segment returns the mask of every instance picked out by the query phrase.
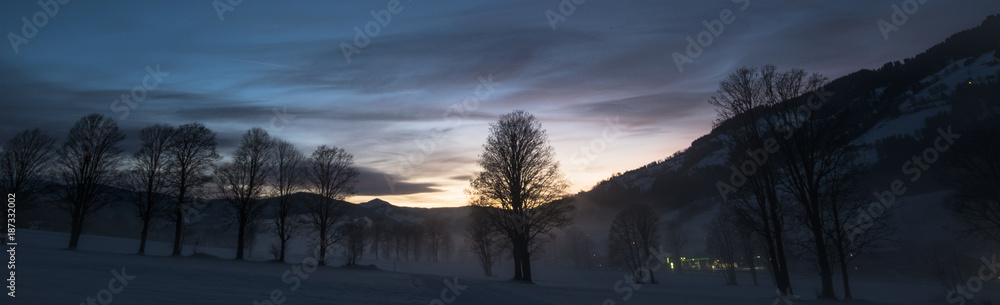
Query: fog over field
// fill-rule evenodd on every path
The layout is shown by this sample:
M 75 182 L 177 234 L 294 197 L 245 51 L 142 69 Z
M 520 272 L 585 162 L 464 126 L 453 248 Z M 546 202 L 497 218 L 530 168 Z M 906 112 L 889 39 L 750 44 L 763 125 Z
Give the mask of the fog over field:
M 992 304 L 1000 300 L 1000 4 L 991 0 L 951 2 L 913 0 L 824 2 L 731 0 L 707 1 L 452 1 L 258 2 L 237 0 L 110 2 L 43 0 L 0 3 L 0 20 L 9 48 L 0 52 L 0 186 L 7 199 L 2 304 L 722 304 Z

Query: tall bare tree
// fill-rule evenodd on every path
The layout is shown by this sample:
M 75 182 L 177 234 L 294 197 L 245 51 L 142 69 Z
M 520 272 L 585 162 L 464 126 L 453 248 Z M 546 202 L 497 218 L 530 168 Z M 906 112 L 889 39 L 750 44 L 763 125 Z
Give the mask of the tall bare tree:
M 492 229 L 488 220 L 488 215 L 484 212 L 482 207 L 473 207 L 470 213 L 470 220 L 467 225 L 465 235 L 465 241 L 470 250 L 475 254 L 486 276 L 493 276 L 493 266 L 497 259 L 504 236 L 498 232 Z
M 343 230 L 346 242 L 344 246 L 345 261 L 345 265 L 357 265 L 358 260 L 362 258 L 365 248 L 369 241 L 367 237 L 368 223 L 363 219 L 353 219 L 345 222 Z
M 707 251 L 717 258 L 723 264 L 725 273 L 726 285 L 736 285 L 737 281 L 735 277 L 736 274 L 737 250 L 740 237 L 737 227 L 733 224 L 735 219 L 728 210 L 723 210 L 709 224 L 707 228 L 706 245 Z
M 359 172 L 353 165 L 353 156 L 341 148 L 320 145 L 312 154 L 311 158 L 307 161 L 309 170 L 307 179 L 316 194 L 320 196 L 317 201 L 308 206 L 307 210 L 308 224 L 318 236 L 317 244 L 318 248 L 318 260 L 320 265 L 326 266 L 326 255 L 330 248 L 344 237 L 343 233 L 338 223 L 346 216 L 348 207 L 340 201 L 352 195 Z
M 193 200 L 192 192 L 210 181 L 209 171 L 214 168 L 214 162 L 222 158 L 216 151 L 216 134 L 201 123 L 190 123 L 178 126 L 167 149 L 168 163 L 168 182 L 176 201 L 170 216 L 175 225 L 172 255 L 177 256 L 181 255 L 182 240 L 184 235 L 185 211 L 185 205 Z
M 494 229 L 504 234 L 510 242 L 514 264 L 514 279 L 531 282 L 532 278 L 531 269 L 531 250 L 545 237 L 551 236 L 551 230 L 570 224 L 572 220 L 567 213 L 573 210 L 569 199 L 561 200 L 568 185 L 560 171 L 546 133 L 541 127 L 541 123 L 532 115 L 524 111 L 519 110 L 501 116 L 499 121 L 490 125 L 490 133 L 478 163 L 484 170 L 474 174 L 468 193 L 472 205 L 483 207 L 482 211 L 488 215 L 486 219 Z
M 856 258 L 871 254 L 879 248 L 894 241 L 897 236 L 897 232 L 892 216 L 897 208 L 880 206 L 875 209 L 866 192 L 862 192 L 855 177 L 861 175 L 861 165 L 856 162 L 851 162 L 835 172 L 823 194 L 824 200 L 823 206 L 826 210 L 826 227 L 827 240 L 831 247 L 832 257 L 839 265 L 841 273 L 845 299 L 853 299 L 849 274 L 851 270 L 848 265 Z M 859 211 L 873 217 L 865 219 L 859 223 Z M 877 211 L 881 215 L 871 215 L 869 211 Z
M 278 240 L 278 260 L 284 262 L 288 242 L 295 234 L 298 228 L 298 222 L 294 220 L 294 215 L 302 210 L 292 202 L 291 195 L 302 189 L 305 175 L 302 173 L 305 169 L 305 156 L 292 144 L 283 140 L 276 140 L 274 148 L 275 165 L 273 194 L 275 198 L 273 223 Z
M 781 174 L 779 189 L 793 197 L 798 204 L 799 217 L 811 234 L 810 238 L 821 278 L 820 298 L 835 299 L 832 265 L 829 253 L 826 229 L 827 218 L 826 207 L 830 202 L 827 192 L 834 177 L 856 159 L 854 153 L 860 147 L 853 144 L 854 137 L 844 132 L 851 123 L 846 116 L 826 115 L 821 107 L 827 97 L 817 93 L 828 80 L 819 74 L 808 74 L 802 70 L 793 69 L 788 71 L 776 73 L 768 94 L 773 103 L 774 115 L 770 116 L 772 128 L 782 134 L 786 142 L 774 157 Z
M 384 219 L 380 216 L 376 216 L 372 221 L 370 233 L 371 239 L 370 247 L 369 252 L 375 255 L 375 259 L 379 259 L 380 250 L 383 253 L 387 253 L 384 249 L 380 249 L 386 247 L 385 246 L 385 241 L 387 238 L 387 226 Z M 383 254 L 382 257 L 387 257 L 387 255 Z
M 37 206 L 36 199 L 44 184 L 43 177 L 56 152 L 54 146 L 56 139 L 37 128 L 25 130 L 17 134 L 6 142 L 0 152 L 0 187 L 4 188 L 7 193 L 13 193 L 17 195 L 18 210 L 23 211 L 29 210 Z
M 987 131 L 966 132 L 961 142 L 956 142 L 955 149 L 962 157 L 953 159 L 948 170 L 944 171 L 944 180 L 955 191 L 946 206 L 962 221 L 963 226 L 961 234 L 1000 244 L 1000 186 L 995 182 L 1000 181 L 1000 160 L 996 157 L 1000 151 L 1000 130 L 985 130 Z
M 690 236 L 679 219 L 675 219 L 667 224 L 666 229 L 666 236 L 665 241 L 673 255 L 673 259 L 679 263 L 682 256 L 682 252 L 690 240 Z M 681 272 L 683 268 L 682 264 L 678 264 L 675 269 Z
M 129 199 L 136 208 L 136 214 L 142 222 L 138 254 L 145 254 L 146 245 L 150 226 L 156 218 L 164 216 L 168 210 L 165 205 L 168 199 L 168 182 L 167 171 L 169 161 L 168 149 L 173 141 L 176 129 L 163 123 L 146 127 L 140 130 L 139 136 L 141 143 L 139 149 L 128 162 L 128 168 L 125 172 L 121 183 L 125 188 L 132 191 Z
M 658 215 L 650 206 L 643 204 L 634 204 L 628 206 L 616 215 L 609 230 L 608 242 L 610 263 L 627 268 L 632 273 L 637 283 L 645 283 L 644 271 L 648 276 L 649 283 L 656 283 L 656 279 L 648 263 L 652 255 L 651 249 L 659 247 L 659 220 Z
M 445 242 L 445 238 L 448 237 L 444 222 L 439 219 L 431 218 L 425 223 L 426 231 L 425 237 L 426 237 L 428 252 L 430 261 L 434 262 L 438 262 L 440 256 Z
M 113 120 L 98 114 L 92 114 L 79 119 L 70 130 L 66 140 L 58 152 L 57 171 L 64 185 L 64 199 L 60 206 L 71 215 L 71 227 L 69 249 L 77 249 L 80 236 L 88 219 L 109 203 L 104 197 L 108 190 L 108 186 L 113 180 L 116 169 L 122 159 L 121 155 L 123 151 L 119 144 L 125 137 Z
M 725 204 L 738 211 L 737 215 L 746 219 L 759 234 L 765 243 L 769 258 L 770 269 L 778 289 L 782 295 L 793 293 L 789 276 L 784 234 L 787 230 L 788 204 L 779 199 L 778 190 L 781 176 L 776 162 L 770 160 L 769 156 L 776 152 L 775 146 L 781 136 L 769 127 L 773 113 L 768 109 L 777 102 L 772 90 L 778 78 L 775 66 L 768 65 L 763 67 L 742 67 L 728 75 L 720 84 L 716 94 L 709 99 L 709 103 L 717 108 L 717 116 L 714 127 L 729 129 L 726 145 L 729 149 L 729 159 L 732 164 L 729 179 L 717 182 L 717 188 Z
M 567 230 L 564 236 L 566 244 L 566 251 L 575 268 L 579 269 L 590 268 L 592 260 L 596 254 L 597 249 L 593 239 L 578 228 L 574 227 L 568 230 Z
M 248 226 L 255 222 L 261 214 L 265 206 L 262 200 L 269 177 L 273 168 L 274 156 L 273 152 L 274 142 L 267 132 L 263 128 L 255 127 L 247 131 L 243 136 L 240 143 L 232 157 L 232 162 L 225 163 L 215 170 L 215 176 L 220 193 L 227 202 L 234 214 L 237 225 L 237 238 L 236 259 L 243 259 L 247 236 Z

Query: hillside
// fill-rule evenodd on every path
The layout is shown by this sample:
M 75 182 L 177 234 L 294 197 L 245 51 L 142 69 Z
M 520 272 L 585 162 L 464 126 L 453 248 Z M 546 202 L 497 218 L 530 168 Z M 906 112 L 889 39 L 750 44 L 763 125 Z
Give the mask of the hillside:
M 868 147 L 861 154 L 872 171 L 866 179 L 878 179 L 898 174 L 898 165 L 911 155 L 925 135 L 935 133 L 936 126 L 946 123 L 966 126 L 966 130 L 989 127 L 975 126 L 969 122 L 986 122 L 1000 113 L 1000 103 L 996 98 L 1000 93 L 1000 39 L 1000 15 L 993 15 L 976 28 L 960 32 L 922 53 L 910 58 L 887 63 L 879 69 L 858 71 L 831 81 L 825 88 L 825 92 L 832 93 L 830 99 L 817 114 L 826 116 L 845 115 L 849 117 L 848 128 L 842 131 Z M 682 211 L 690 216 L 711 209 L 719 195 L 715 181 L 728 179 L 730 162 L 728 158 L 729 152 L 723 141 L 734 123 L 726 120 L 709 133 L 692 142 L 691 146 L 666 158 L 614 176 L 600 182 L 590 190 L 576 195 L 583 209 L 613 208 L 626 203 L 649 203 L 664 212 Z M 923 179 L 924 184 L 912 194 L 931 192 L 941 188 L 933 179 Z

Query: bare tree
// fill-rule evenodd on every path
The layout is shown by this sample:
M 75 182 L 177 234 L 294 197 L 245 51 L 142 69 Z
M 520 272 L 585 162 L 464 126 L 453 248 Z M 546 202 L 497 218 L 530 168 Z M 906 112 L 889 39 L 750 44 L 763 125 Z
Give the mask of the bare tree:
M 165 205 L 168 199 L 168 179 L 167 175 L 169 159 L 167 153 L 177 129 L 162 123 L 146 127 L 140 130 L 139 137 L 141 142 L 139 150 L 133 154 L 121 183 L 125 188 L 132 191 L 129 197 L 136 209 L 136 215 L 143 222 L 142 227 L 138 252 L 141 256 L 145 252 L 149 229 L 154 220 L 160 217 L 165 216 L 168 210 Z
M 309 172 L 307 180 L 311 183 L 314 191 L 319 195 L 319 199 L 308 207 L 307 214 L 309 226 L 318 234 L 318 260 L 320 265 L 325 266 L 327 250 L 343 238 L 343 232 L 339 229 L 338 224 L 347 213 L 347 206 L 338 201 L 342 200 L 354 193 L 354 185 L 359 172 L 353 165 L 353 156 L 341 148 L 323 145 L 316 148 L 308 162 Z
M 501 241 L 505 237 L 491 228 L 487 219 L 484 219 L 490 216 L 482 211 L 486 208 L 478 207 L 474 207 L 470 214 L 470 220 L 466 228 L 465 237 L 466 244 L 469 248 L 476 256 L 483 269 L 486 276 L 493 276 L 492 268 L 497 258 Z
M 265 206 L 261 198 L 263 196 L 274 161 L 272 150 L 274 142 L 265 130 L 258 127 L 254 127 L 246 132 L 232 157 L 233 161 L 222 165 L 215 170 L 215 175 L 220 193 L 227 202 L 235 215 L 237 226 L 237 234 L 236 259 L 243 259 L 248 225 L 256 221 L 262 212 Z
M 426 227 L 421 224 L 413 224 L 406 232 L 407 244 L 408 244 L 414 259 L 414 261 L 419 261 L 426 249 L 427 248 L 423 247 L 425 239 L 426 233 Z
M 739 234 L 734 223 L 734 218 L 727 210 L 723 210 L 717 217 L 710 222 L 707 229 L 706 244 L 707 251 L 717 258 L 724 266 L 724 273 L 727 285 L 736 285 L 737 281 L 735 277 L 739 238 Z
M 54 148 L 55 139 L 39 129 L 35 128 L 25 130 L 17 134 L 6 142 L 0 155 L 0 187 L 6 188 L 6 193 L 11 193 L 17 195 L 18 210 L 23 211 L 29 210 L 37 206 L 36 198 L 39 193 L 43 192 L 44 181 L 42 179 L 56 152 Z
M 892 216 L 896 208 L 891 206 L 884 206 L 879 203 L 873 203 L 867 199 L 867 192 L 862 192 L 858 185 L 857 177 L 862 174 L 862 166 L 858 161 L 848 162 L 836 171 L 832 172 L 827 186 L 823 191 L 823 206 L 826 210 L 826 227 L 827 240 L 831 245 L 833 258 L 839 263 L 844 291 L 844 299 L 853 299 L 849 277 L 850 270 L 849 265 L 855 259 L 872 253 L 881 246 L 894 241 L 897 235 L 897 228 L 893 225 Z M 862 211 L 867 217 L 862 218 L 858 211 Z M 852 154 L 849 159 L 857 160 Z M 871 215 L 876 211 L 880 215 Z
M 756 253 L 759 243 L 757 240 L 756 232 L 752 230 L 748 230 L 746 226 L 737 225 L 739 233 L 739 247 L 742 251 L 745 263 L 751 275 L 752 281 L 755 286 L 759 285 L 756 267 Z
M 411 225 L 401 222 L 392 227 L 389 233 L 388 240 L 390 241 L 391 247 L 395 253 L 395 259 L 398 260 L 402 259 L 407 260 L 409 252 L 407 231 Z
M 305 156 L 290 143 L 283 140 L 276 140 L 274 148 L 275 165 L 273 194 L 275 198 L 273 223 L 278 240 L 277 250 L 278 260 L 284 262 L 288 241 L 295 236 L 298 226 L 293 216 L 300 210 L 293 203 L 290 196 L 302 188 L 305 176 L 301 173 L 305 170 Z
M 673 254 L 674 261 L 679 262 L 685 246 L 689 243 L 690 239 L 689 235 L 683 224 L 680 220 L 675 219 L 667 224 L 666 233 L 666 242 L 669 247 L 669 249 Z M 683 265 L 679 263 L 675 269 L 679 272 L 683 270 Z
M 432 218 L 427 220 L 425 227 L 426 227 L 426 236 L 429 258 L 433 262 L 437 262 L 442 251 L 447 233 L 445 229 L 444 222 L 438 219 Z
M 104 197 L 113 178 L 115 170 L 121 161 L 122 148 L 118 144 L 126 138 L 113 120 L 98 114 L 91 114 L 80 119 L 70 130 L 66 140 L 58 152 L 57 171 L 64 184 L 64 200 L 60 206 L 71 215 L 71 227 L 69 249 L 76 249 L 86 221 L 98 211 L 109 203 Z
M 190 123 L 178 126 L 167 150 L 168 161 L 168 182 L 176 201 L 171 218 L 175 225 L 172 255 L 177 256 L 181 255 L 182 241 L 184 234 L 185 212 L 186 204 L 194 199 L 193 192 L 211 180 L 208 172 L 214 167 L 213 163 L 221 158 L 216 149 L 217 144 L 215 133 L 200 123 Z
M 501 116 L 499 121 L 490 125 L 490 133 L 478 163 L 484 170 L 475 174 L 468 192 L 472 205 L 482 207 L 488 221 L 493 228 L 506 236 L 511 246 L 515 280 L 531 281 L 531 252 L 534 245 L 538 245 L 542 239 L 550 235 L 552 230 L 570 224 L 572 220 L 567 213 L 574 209 L 569 200 L 557 200 L 564 196 L 568 184 L 560 172 L 558 163 L 554 159 L 554 152 L 548 141 L 548 136 L 534 116 L 526 112 L 518 110 Z
M 944 180 L 955 191 L 946 205 L 962 221 L 963 227 L 960 233 L 996 243 L 1000 243 L 1000 186 L 995 182 L 1000 181 L 1000 160 L 996 157 L 1000 149 L 1000 130 L 988 130 L 976 132 L 967 132 L 962 136 L 967 138 L 955 144 L 955 149 L 962 157 L 953 159 L 948 170 L 943 175 Z
M 634 204 L 628 206 L 616 215 L 609 230 L 608 244 L 610 264 L 627 268 L 633 275 L 637 283 L 644 283 L 647 279 L 644 274 L 648 274 L 649 283 L 656 283 L 656 280 L 648 263 L 652 255 L 651 249 L 659 247 L 659 217 L 650 206 L 643 204 Z
M 388 257 L 384 253 L 385 241 L 387 233 L 387 226 L 384 219 L 380 216 L 376 216 L 372 221 L 370 233 L 371 239 L 370 247 L 369 252 L 375 255 L 375 259 L 379 259 L 380 249 L 383 253 L 382 257 Z
M 771 90 L 779 78 L 775 67 L 769 65 L 761 68 L 751 67 L 742 67 L 728 75 L 720 84 L 716 94 L 710 98 L 709 103 L 717 108 L 717 116 L 714 128 L 728 128 L 726 140 L 732 172 L 728 181 L 720 181 L 716 184 L 723 201 L 739 211 L 738 215 L 745 218 L 759 234 L 765 243 L 769 258 L 770 267 L 777 287 L 782 295 L 793 293 L 789 276 L 784 234 L 788 228 L 786 222 L 788 205 L 779 199 L 778 189 L 781 176 L 777 165 L 767 157 L 776 152 L 775 146 L 781 135 L 775 135 L 769 124 L 772 114 L 768 108 L 779 102 Z M 754 170 L 748 172 L 744 167 Z
M 365 248 L 368 244 L 367 231 L 368 222 L 363 219 L 347 220 L 343 226 L 343 230 L 346 241 L 344 247 L 345 261 L 346 259 L 345 265 L 357 265 L 358 260 L 362 257 Z
M 572 229 L 566 231 L 564 237 L 566 241 L 566 251 L 575 268 L 580 269 L 591 267 L 591 262 L 596 253 L 597 248 L 592 238 L 574 226 Z
M 454 238 L 451 232 L 446 230 L 442 239 L 441 249 L 441 253 L 440 253 L 442 257 L 445 261 L 449 261 L 454 251 Z
M 838 115 L 823 116 L 822 104 L 827 97 L 817 93 L 827 82 L 826 78 L 817 74 L 808 74 L 802 70 L 794 69 L 776 74 L 767 95 L 774 101 L 772 108 L 775 113 L 770 118 L 772 129 L 781 133 L 787 143 L 779 146 L 779 153 L 772 156 L 781 172 L 781 178 L 778 185 L 781 192 L 789 194 L 798 204 L 798 216 L 809 231 L 812 251 L 815 255 L 821 281 L 820 298 L 835 299 L 832 265 L 829 255 L 826 227 L 828 214 L 825 207 L 829 202 L 826 192 L 834 177 L 856 159 L 854 153 L 860 146 L 852 144 L 856 136 L 844 132 L 852 122 L 846 116 Z

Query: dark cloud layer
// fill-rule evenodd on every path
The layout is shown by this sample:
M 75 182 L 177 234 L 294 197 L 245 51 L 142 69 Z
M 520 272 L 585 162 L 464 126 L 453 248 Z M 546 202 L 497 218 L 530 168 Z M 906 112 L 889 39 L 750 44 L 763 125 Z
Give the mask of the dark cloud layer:
M 148 124 L 201 122 L 218 132 L 221 153 L 231 153 L 243 132 L 253 126 L 265 127 L 274 135 L 291 141 L 307 154 L 323 143 L 348 148 L 364 171 L 357 189 L 360 199 L 395 196 L 403 204 L 463 204 L 462 194 L 491 120 L 514 109 L 527 109 L 543 120 L 558 151 L 568 155 L 600 134 L 605 121 L 616 117 L 628 130 L 587 172 L 569 178 L 581 188 L 614 173 L 669 155 L 709 129 L 714 112 L 706 102 L 723 76 L 739 66 L 773 64 L 823 73 L 831 78 L 914 55 L 955 32 L 977 25 L 988 15 L 1000 12 L 1000 3 L 990 0 L 951 2 L 928 1 L 885 41 L 875 22 L 891 18 L 892 6 L 903 1 L 697 1 L 585 1 L 553 27 L 545 12 L 559 12 L 560 1 L 403 1 L 404 10 L 397 14 L 346 61 L 342 44 L 354 45 L 355 29 L 375 22 L 370 12 L 386 9 L 386 1 L 328 2 L 324 1 L 244 2 L 221 17 L 206 3 L 190 4 L 159 0 L 128 3 L 70 2 L 25 44 L 0 46 L 0 103 L 3 107 L 0 140 L 28 127 L 42 127 L 61 138 L 75 120 L 91 112 L 115 117 L 129 137 L 125 148 L 134 148 L 137 131 Z M 144 82 L 148 67 L 159 67 L 169 75 L 125 116 L 111 108 L 114 100 Z M 689 37 L 696 37 L 728 9 L 734 17 L 680 72 L 671 54 L 687 52 Z M 21 18 L 40 10 L 32 1 L 10 1 L 0 4 L 0 31 L 21 34 Z M 399 178 L 393 189 L 385 181 L 386 175 Z

